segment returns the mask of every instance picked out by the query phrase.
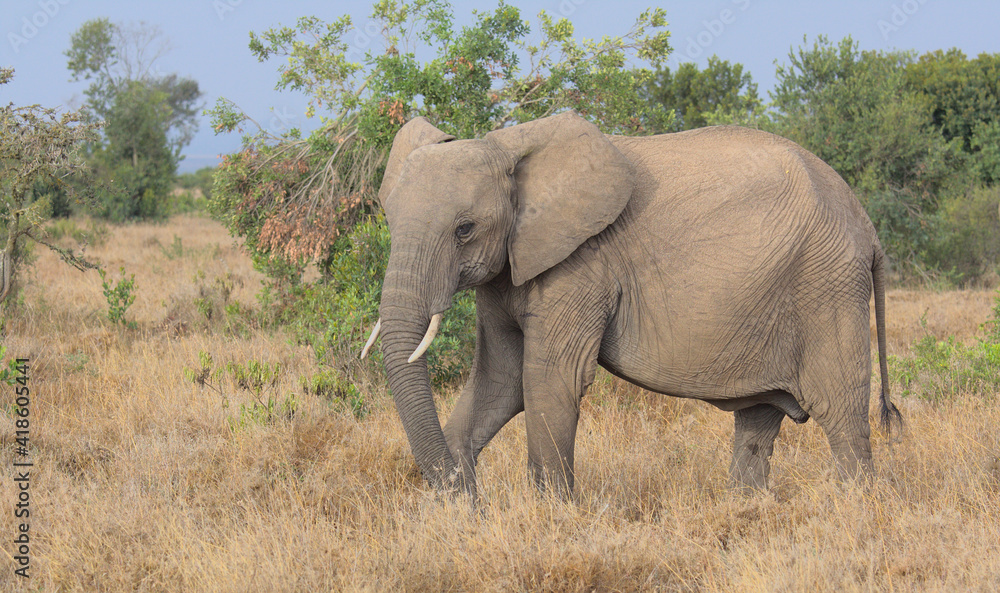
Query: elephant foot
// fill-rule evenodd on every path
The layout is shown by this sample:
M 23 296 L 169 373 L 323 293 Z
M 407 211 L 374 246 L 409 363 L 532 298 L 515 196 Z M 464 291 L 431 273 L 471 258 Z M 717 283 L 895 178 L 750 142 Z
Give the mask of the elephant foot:
M 841 438 L 833 437 L 829 439 L 832 451 L 835 459 L 838 476 L 842 481 L 864 483 L 869 482 L 874 474 L 871 451 L 870 440 L 863 435 L 852 438 Z
M 745 455 L 740 464 L 734 461 L 730 469 L 730 487 L 745 495 L 750 495 L 767 489 L 767 478 L 769 474 L 769 462 L 765 459 L 747 460 Z
M 557 470 L 550 470 L 540 465 L 529 462 L 529 472 L 539 493 L 552 495 L 568 502 L 573 500 L 574 480 L 573 472 L 564 472 L 561 468 Z

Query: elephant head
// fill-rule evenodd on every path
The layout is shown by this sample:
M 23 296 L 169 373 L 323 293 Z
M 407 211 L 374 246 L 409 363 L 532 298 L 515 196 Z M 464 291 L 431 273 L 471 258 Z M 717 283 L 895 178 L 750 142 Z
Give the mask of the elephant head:
M 615 221 L 629 199 L 634 185 L 631 165 L 597 128 L 575 113 L 567 113 L 495 131 L 478 140 L 455 140 L 420 117 L 407 123 L 395 137 L 379 195 L 391 231 L 391 252 L 383 286 L 380 322 L 385 368 L 399 414 L 415 456 L 425 478 L 435 487 L 458 487 L 463 479 L 459 464 L 449 450 L 436 413 L 423 352 L 433 338 L 438 323 L 456 291 L 488 282 L 506 272 L 514 286 L 522 285 L 567 258 L 577 247 Z

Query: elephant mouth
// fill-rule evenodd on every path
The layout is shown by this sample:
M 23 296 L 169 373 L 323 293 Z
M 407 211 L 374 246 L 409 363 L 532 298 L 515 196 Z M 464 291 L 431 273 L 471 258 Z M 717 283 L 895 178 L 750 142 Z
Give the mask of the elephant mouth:
M 462 267 L 459 274 L 456 292 L 473 288 L 483 283 L 500 272 L 502 270 L 491 270 L 486 261 L 478 261 L 468 264 Z

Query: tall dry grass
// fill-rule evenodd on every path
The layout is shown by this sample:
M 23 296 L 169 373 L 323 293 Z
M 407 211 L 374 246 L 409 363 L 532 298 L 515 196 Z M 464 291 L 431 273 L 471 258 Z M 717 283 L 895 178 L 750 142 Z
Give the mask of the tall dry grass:
M 138 299 L 129 314 L 137 330 L 115 328 L 101 317 L 106 305 L 96 273 L 79 274 L 41 251 L 20 313 L 9 321 L 3 340 L 11 355 L 32 358 L 32 578 L 26 583 L 13 575 L 13 424 L 9 413 L 1 414 L 0 512 L 0 590 L 85 591 L 993 591 L 1000 589 L 1000 415 L 995 398 L 955 397 L 948 402 L 899 401 L 908 427 L 898 444 L 875 431 L 876 476 L 868 487 L 836 481 L 828 446 L 816 423 L 784 425 L 775 447 L 770 492 L 749 498 L 726 489 L 733 418 L 704 404 L 652 395 L 602 374 L 584 403 L 578 440 L 576 501 L 569 503 L 539 495 L 527 481 L 523 421 L 515 419 L 483 453 L 480 466 L 481 506 L 474 512 L 460 501 L 441 500 L 423 488 L 394 410 L 384 393 L 374 395 L 373 413 L 361 421 L 300 390 L 297 377 L 317 371 L 311 352 L 257 329 L 228 334 L 203 319 L 193 300 L 218 276 L 239 279 L 230 299 L 253 307 L 259 277 L 217 224 L 190 217 L 162 226 L 139 225 L 117 229 L 105 245 L 89 251 L 110 269 L 136 273 Z M 226 408 L 219 393 L 184 380 L 183 368 L 196 366 L 199 351 L 211 352 L 217 362 L 257 360 L 282 363 L 285 370 L 275 392 L 296 395 L 300 403 L 294 418 L 232 430 L 226 421 L 247 398 L 222 381 L 232 400 Z M 890 351 L 902 356 L 926 308 L 929 330 L 969 337 L 988 316 L 989 294 L 889 292 Z M 170 260 L 165 249 L 177 234 L 188 253 Z M 453 403 L 454 392 L 440 397 L 443 415 Z

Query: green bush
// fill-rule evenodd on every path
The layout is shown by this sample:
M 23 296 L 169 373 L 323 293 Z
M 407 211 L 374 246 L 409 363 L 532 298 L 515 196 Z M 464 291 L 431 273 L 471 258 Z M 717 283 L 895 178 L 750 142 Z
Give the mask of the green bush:
M 273 283 L 261 296 L 262 311 L 273 311 L 272 323 L 289 326 L 296 340 L 313 348 L 319 361 L 330 362 L 349 379 L 353 379 L 354 365 L 379 315 L 382 284 L 390 249 L 389 233 L 383 217 L 379 215 L 366 218 L 352 229 L 350 233 L 339 238 L 330 257 L 323 262 L 324 278 L 314 283 L 302 283 L 283 289 Z M 475 336 L 475 296 L 470 290 L 455 295 L 451 308 L 446 314 L 439 333 L 427 355 L 430 376 L 436 386 L 457 382 L 471 366 Z M 363 365 L 376 372 L 381 365 L 381 354 L 378 348 L 372 348 L 369 359 Z
M 193 301 L 195 308 L 204 321 L 205 329 L 220 329 L 225 335 L 246 337 L 252 330 L 260 327 L 260 313 L 252 308 L 231 300 L 233 291 L 244 284 L 243 279 L 229 271 L 208 281 L 205 271 L 198 269 L 192 280 L 199 294 Z M 178 246 L 180 241 L 174 241 Z
M 305 393 L 315 395 L 325 399 L 336 409 L 345 409 L 351 412 L 356 419 L 363 419 L 369 412 L 363 393 L 350 381 L 334 369 L 328 369 L 308 377 L 300 377 L 300 382 Z
M 972 346 L 967 346 L 951 337 L 946 340 L 938 340 L 929 333 L 912 345 L 913 356 L 904 358 L 889 356 L 890 369 L 901 385 L 903 396 L 915 395 L 933 401 L 947 400 L 959 392 L 985 397 L 994 397 L 1000 387 L 1000 290 L 994 300 L 993 318 L 984 324 L 985 335 Z M 922 326 L 926 327 L 926 319 L 921 319 Z
M 928 259 L 939 269 L 949 271 L 955 284 L 968 284 L 998 271 L 997 267 L 1000 262 L 1000 186 L 990 187 L 977 187 L 949 199 L 942 205 L 936 237 L 928 253 Z
M 58 240 L 68 237 L 81 246 L 88 245 L 100 247 L 104 245 L 110 235 L 110 231 L 107 225 L 93 220 L 89 221 L 86 228 L 80 227 L 74 220 L 66 218 L 55 219 L 46 227 L 46 231 L 51 238 Z
M 179 191 L 171 194 L 167 201 L 166 208 L 166 215 L 171 216 L 203 212 L 207 212 L 208 208 L 208 199 L 198 195 L 191 191 Z
M 227 378 L 237 392 L 243 392 L 251 396 L 251 401 L 239 404 L 238 413 L 226 417 L 227 426 L 234 433 L 257 426 L 270 425 L 282 420 L 291 420 L 298 411 L 299 401 L 292 393 L 280 399 L 273 394 L 282 376 L 283 369 L 280 363 L 271 364 L 250 359 L 245 365 L 237 362 L 230 362 L 220 368 L 216 366 L 211 355 L 204 351 L 200 351 L 198 369 L 184 368 L 184 375 L 190 381 L 202 387 L 207 387 L 221 395 L 223 410 L 229 410 L 229 390 L 222 387 L 222 379 Z
M 136 297 L 134 274 L 126 278 L 123 266 L 120 270 L 122 277 L 113 285 L 106 279 L 106 272 L 98 267 L 98 272 L 102 282 L 102 290 L 108 304 L 108 310 L 107 317 L 112 323 L 119 324 L 131 329 L 136 327 L 135 322 L 128 322 L 125 317 L 128 308 L 133 304 Z
M 172 156 L 165 156 L 167 162 L 141 160 L 138 165 L 116 152 L 123 147 L 111 145 L 95 150 L 90 159 L 91 166 L 97 179 L 92 189 L 93 197 L 88 209 L 93 216 L 115 223 L 163 220 L 168 216 L 168 201 L 176 165 Z
M 190 173 L 184 173 L 177 176 L 176 182 L 179 187 L 192 193 L 196 190 L 200 191 L 203 198 L 208 199 L 211 197 L 212 186 L 214 182 L 214 174 L 217 167 L 211 166 L 207 166 Z
M 882 246 L 895 272 L 908 277 L 913 270 L 923 268 L 924 255 L 934 238 L 934 232 L 939 223 L 937 217 L 927 215 L 916 202 L 903 192 L 891 189 L 858 194 L 858 198 L 866 209 L 876 230 Z
M 36 181 L 32 189 L 32 202 L 41 202 L 45 204 L 46 214 L 53 219 L 64 219 L 72 214 L 72 201 L 67 191 L 66 185 L 53 181 Z
M 6 347 L 0 344 L 0 384 L 14 385 L 17 374 L 16 370 L 17 366 L 16 359 L 13 357 L 5 361 L 7 351 Z

